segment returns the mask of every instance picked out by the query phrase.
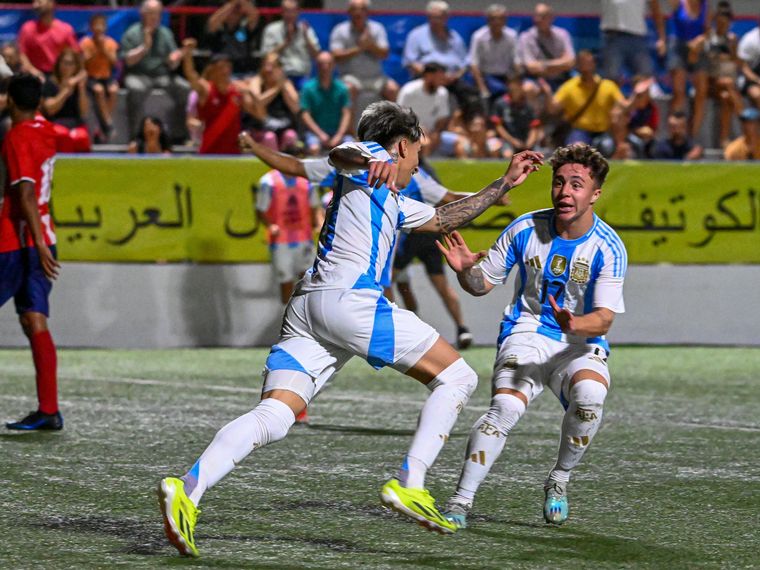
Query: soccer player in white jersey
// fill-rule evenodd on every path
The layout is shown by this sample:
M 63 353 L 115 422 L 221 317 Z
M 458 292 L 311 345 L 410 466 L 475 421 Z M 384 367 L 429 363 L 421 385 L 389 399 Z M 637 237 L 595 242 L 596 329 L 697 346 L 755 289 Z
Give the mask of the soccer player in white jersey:
M 551 390 L 565 407 L 557 460 L 545 481 L 544 517 L 548 523 L 561 524 L 568 518 L 567 486 L 573 469 L 578 465 L 601 424 L 603 404 L 610 384 L 607 362 L 609 347 L 605 337 L 617 313 L 624 313 L 623 284 L 627 262 L 625 246 L 612 228 L 594 214 L 593 205 L 598 200 L 609 166 L 601 154 L 583 143 L 560 148 L 552 156 L 552 208 L 523 215 L 509 225 L 488 252 L 472 253 L 456 231 L 439 246 L 464 289 L 475 296 L 485 295 L 504 282 L 513 268 L 519 271 L 512 298 L 503 315 L 493 376 L 491 408 L 473 425 L 457 490 L 446 506 L 444 516 L 463 529 L 477 490 L 503 449 L 507 437 L 529 405 L 546 388 Z
M 442 516 L 425 487 L 425 474 L 439 453 L 459 413 L 476 387 L 477 375 L 439 334 L 415 315 L 386 301 L 378 281 L 393 245 L 397 229 L 448 233 L 475 218 L 540 166 L 543 156 L 528 150 L 514 156 L 505 175 L 475 194 L 437 209 L 404 197 L 397 191 L 408 184 L 416 168 L 423 134 L 413 111 L 383 100 L 367 107 L 360 120 L 359 129 L 368 140 L 363 143 L 347 143 L 332 150 L 329 157 L 340 173 L 321 234 L 315 264 L 298 284 L 285 312 L 279 341 L 272 348 L 265 367 L 261 402 L 251 411 L 223 427 L 198 460 L 182 478 L 164 478 L 159 485 L 159 498 L 167 538 L 183 554 L 198 556 L 193 534 L 201 496 L 254 450 L 284 438 L 298 415 L 325 384 L 352 356 L 360 356 L 375 368 L 389 366 L 425 384 L 431 393 L 421 411 L 413 441 L 396 478 L 383 485 L 380 498 L 386 504 L 432 530 L 451 534 L 457 528 Z

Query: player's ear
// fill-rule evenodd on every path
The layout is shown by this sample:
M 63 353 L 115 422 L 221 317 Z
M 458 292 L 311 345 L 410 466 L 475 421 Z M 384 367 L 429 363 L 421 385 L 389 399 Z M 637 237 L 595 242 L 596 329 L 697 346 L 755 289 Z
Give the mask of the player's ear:
M 591 199 L 590 203 L 593 205 L 599 198 L 601 196 L 602 190 L 601 188 L 596 188 L 593 193 Z
M 402 138 L 397 142 L 397 147 L 399 154 L 400 158 L 406 158 L 406 157 L 408 153 L 408 142 L 406 138 Z

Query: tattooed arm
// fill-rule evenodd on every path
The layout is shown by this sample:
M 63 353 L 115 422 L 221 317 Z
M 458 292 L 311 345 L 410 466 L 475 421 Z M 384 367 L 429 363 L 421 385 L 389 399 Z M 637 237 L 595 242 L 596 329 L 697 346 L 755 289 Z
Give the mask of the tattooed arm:
M 483 272 L 477 263 L 486 256 L 487 252 L 483 251 L 473 253 L 468 247 L 461 235 L 456 231 L 449 235 L 442 236 L 444 244 L 436 242 L 450 267 L 457 273 L 458 280 L 463 289 L 474 296 L 483 296 L 493 289 L 494 285 L 485 279 Z
M 436 215 L 427 222 L 413 230 L 417 232 L 449 233 L 473 220 L 491 206 L 496 203 L 512 188 L 522 183 L 529 174 L 537 170 L 542 163 L 543 154 L 531 151 L 524 151 L 514 155 L 504 176 L 496 180 L 477 193 L 436 208 Z

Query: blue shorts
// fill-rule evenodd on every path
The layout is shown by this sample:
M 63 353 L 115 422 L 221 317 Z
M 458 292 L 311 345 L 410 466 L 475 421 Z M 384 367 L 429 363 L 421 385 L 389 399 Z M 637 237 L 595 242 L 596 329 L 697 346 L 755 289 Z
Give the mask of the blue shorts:
M 40 262 L 38 253 L 33 246 L 15 251 L 0 253 L 0 306 L 4 305 L 10 298 L 14 298 L 17 314 L 21 315 L 28 312 L 37 312 L 49 317 L 49 295 L 52 288 L 52 283 L 45 274 Z M 57 258 L 56 246 L 49 246 L 53 256 Z

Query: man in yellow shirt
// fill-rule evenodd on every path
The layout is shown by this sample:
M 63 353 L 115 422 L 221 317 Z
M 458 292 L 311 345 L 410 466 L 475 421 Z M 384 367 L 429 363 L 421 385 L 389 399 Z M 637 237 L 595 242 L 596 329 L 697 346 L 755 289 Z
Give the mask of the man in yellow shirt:
M 564 144 L 582 142 L 597 148 L 606 157 L 611 157 L 624 140 L 626 135 L 625 118 L 636 97 L 649 89 L 651 82 L 638 82 L 632 98 L 626 99 L 614 81 L 602 78 L 596 74 L 596 62 L 593 54 L 587 50 L 582 50 L 578 54 L 576 67 L 578 74 L 561 85 L 558 89 L 549 105 L 550 112 L 554 114 L 562 114 L 563 119 L 570 124 L 571 129 Z
M 742 136 L 730 142 L 725 149 L 724 154 L 725 160 L 756 160 L 760 159 L 760 110 L 753 108 L 746 108 L 740 115 L 742 130 Z

